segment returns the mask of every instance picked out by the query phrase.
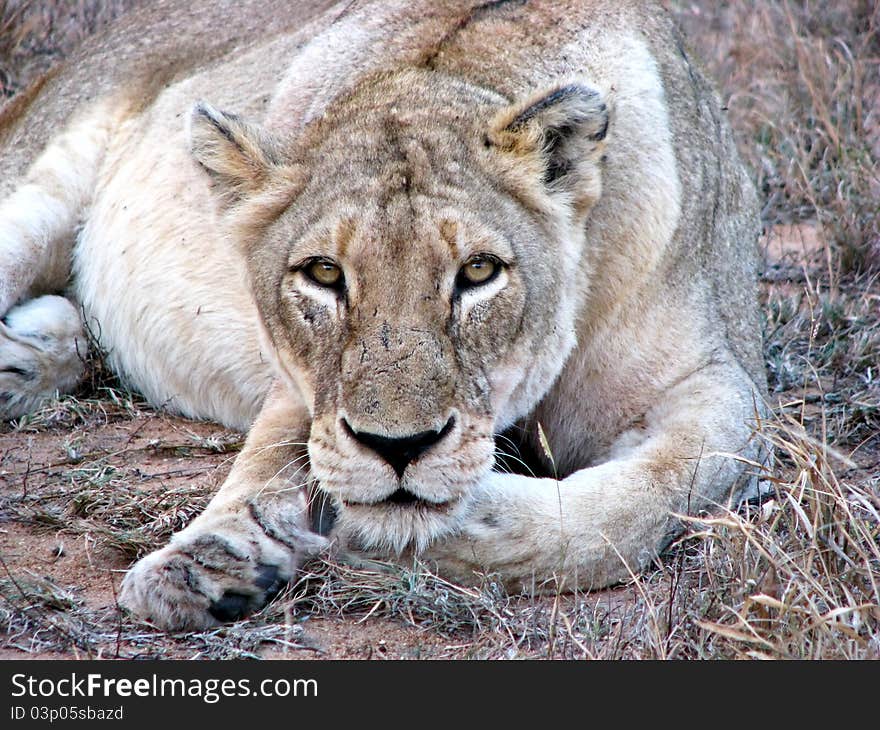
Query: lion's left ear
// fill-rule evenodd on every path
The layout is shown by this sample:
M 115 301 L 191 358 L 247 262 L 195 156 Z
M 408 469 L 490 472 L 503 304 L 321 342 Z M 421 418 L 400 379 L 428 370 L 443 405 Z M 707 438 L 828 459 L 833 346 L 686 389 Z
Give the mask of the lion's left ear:
M 564 194 L 577 212 L 585 212 L 601 195 L 601 179 L 599 163 L 602 156 L 609 127 L 609 110 L 599 91 L 581 83 L 568 83 L 543 90 L 500 111 L 491 122 L 488 140 L 503 152 L 517 156 L 533 176 L 537 176 L 550 193 Z

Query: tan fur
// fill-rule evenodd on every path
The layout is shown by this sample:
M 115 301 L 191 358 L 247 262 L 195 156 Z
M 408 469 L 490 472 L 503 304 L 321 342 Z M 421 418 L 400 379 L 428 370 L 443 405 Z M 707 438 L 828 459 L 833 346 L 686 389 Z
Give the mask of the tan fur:
M 105 42 L 114 49 L 133 27 L 165 39 L 163 54 L 115 74 L 67 128 L 53 131 L 23 167 L 20 153 L 0 157 L 8 174 L 24 174 L 0 209 L 0 287 L 9 316 L 47 288 L 48 263 L 16 268 L 16 251 L 38 262 L 69 262 L 72 290 L 119 374 L 161 407 L 251 430 L 231 475 L 203 515 L 127 574 L 120 599 L 134 613 L 169 628 L 199 627 L 238 616 L 259 606 L 313 553 L 330 545 L 341 554 L 417 555 L 462 582 L 493 571 L 511 588 L 598 588 L 624 579 L 653 560 L 682 528 L 676 515 L 712 509 L 739 498 L 748 474 L 730 453 L 763 459 L 750 434 L 765 388 L 755 287 L 756 202 L 713 89 L 690 59 L 670 19 L 654 3 L 510 2 L 413 2 L 299 3 L 295 17 L 260 28 L 243 16 L 271 5 L 250 4 L 241 11 L 242 35 L 218 30 L 207 61 L 199 63 L 186 41 L 220 22 L 212 4 L 186 12 L 193 26 L 174 44 L 163 20 L 137 19 Z M 14 112 L 0 117 L 0 139 L 7 146 L 82 73 L 62 71 Z M 38 383 L 10 369 L 6 413 L 13 416 L 62 384 L 62 368 L 48 359 Z M 496 436 L 504 431 L 501 447 L 534 454 L 537 476 L 494 472 Z M 309 277 L 315 261 L 337 266 L 345 285 L 329 289 Z M 474 259 L 495 272 L 484 284 L 469 287 L 462 268 Z M 86 162 L 76 165 L 70 151 L 83 139 L 98 140 Z M 100 45 L 78 57 L 83 68 L 107 62 Z M 44 201 L 45 212 L 28 216 L 15 200 Z M 139 81 L 152 63 L 168 86 Z

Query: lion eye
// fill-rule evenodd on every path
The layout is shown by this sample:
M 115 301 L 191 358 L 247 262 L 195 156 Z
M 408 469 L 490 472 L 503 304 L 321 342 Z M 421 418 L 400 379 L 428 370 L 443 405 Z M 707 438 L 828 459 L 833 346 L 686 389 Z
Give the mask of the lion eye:
M 341 268 L 331 261 L 324 259 L 316 259 L 306 264 L 302 269 L 305 274 L 313 281 L 322 286 L 330 288 L 340 288 L 343 282 L 343 274 Z
M 500 263 L 493 258 L 485 255 L 477 255 L 470 258 L 460 269 L 457 279 L 457 283 L 460 288 L 464 288 L 476 286 L 484 284 L 492 280 L 500 270 Z

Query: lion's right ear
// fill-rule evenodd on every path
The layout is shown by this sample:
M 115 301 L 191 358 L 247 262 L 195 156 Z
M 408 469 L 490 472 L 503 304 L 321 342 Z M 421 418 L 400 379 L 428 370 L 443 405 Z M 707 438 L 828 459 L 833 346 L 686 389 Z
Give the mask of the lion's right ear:
M 199 102 L 194 108 L 190 120 L 190 139 L 191 151 L 195 159 L 211 175 L 214 189 L 224 206 L 231 206 L 246 197 L 257 193 L 264 187 L 273 171 L 283 165 L 277 144 L 266 132 L 256 125 L 245 122 L 234 115 L 222 112 L 203 102 Z

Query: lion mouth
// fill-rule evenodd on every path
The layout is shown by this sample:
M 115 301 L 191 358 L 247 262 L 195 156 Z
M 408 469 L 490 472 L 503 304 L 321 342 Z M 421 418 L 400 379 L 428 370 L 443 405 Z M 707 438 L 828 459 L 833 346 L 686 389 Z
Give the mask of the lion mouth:
M 382 502 L 392 503 L 390 504 L 411 505 L 426 501 L 403 488 L 399 488 Z
M 393 507 L 438 512 L 448 512 L 454 501 L 449 500 L 441 502 L 427 500 L 416 495 L 402 487 L 400 487 L 382 500 L 371 502 L 343 501 L 343 505 L 347 507 L 365 507 L 374 508 Z

